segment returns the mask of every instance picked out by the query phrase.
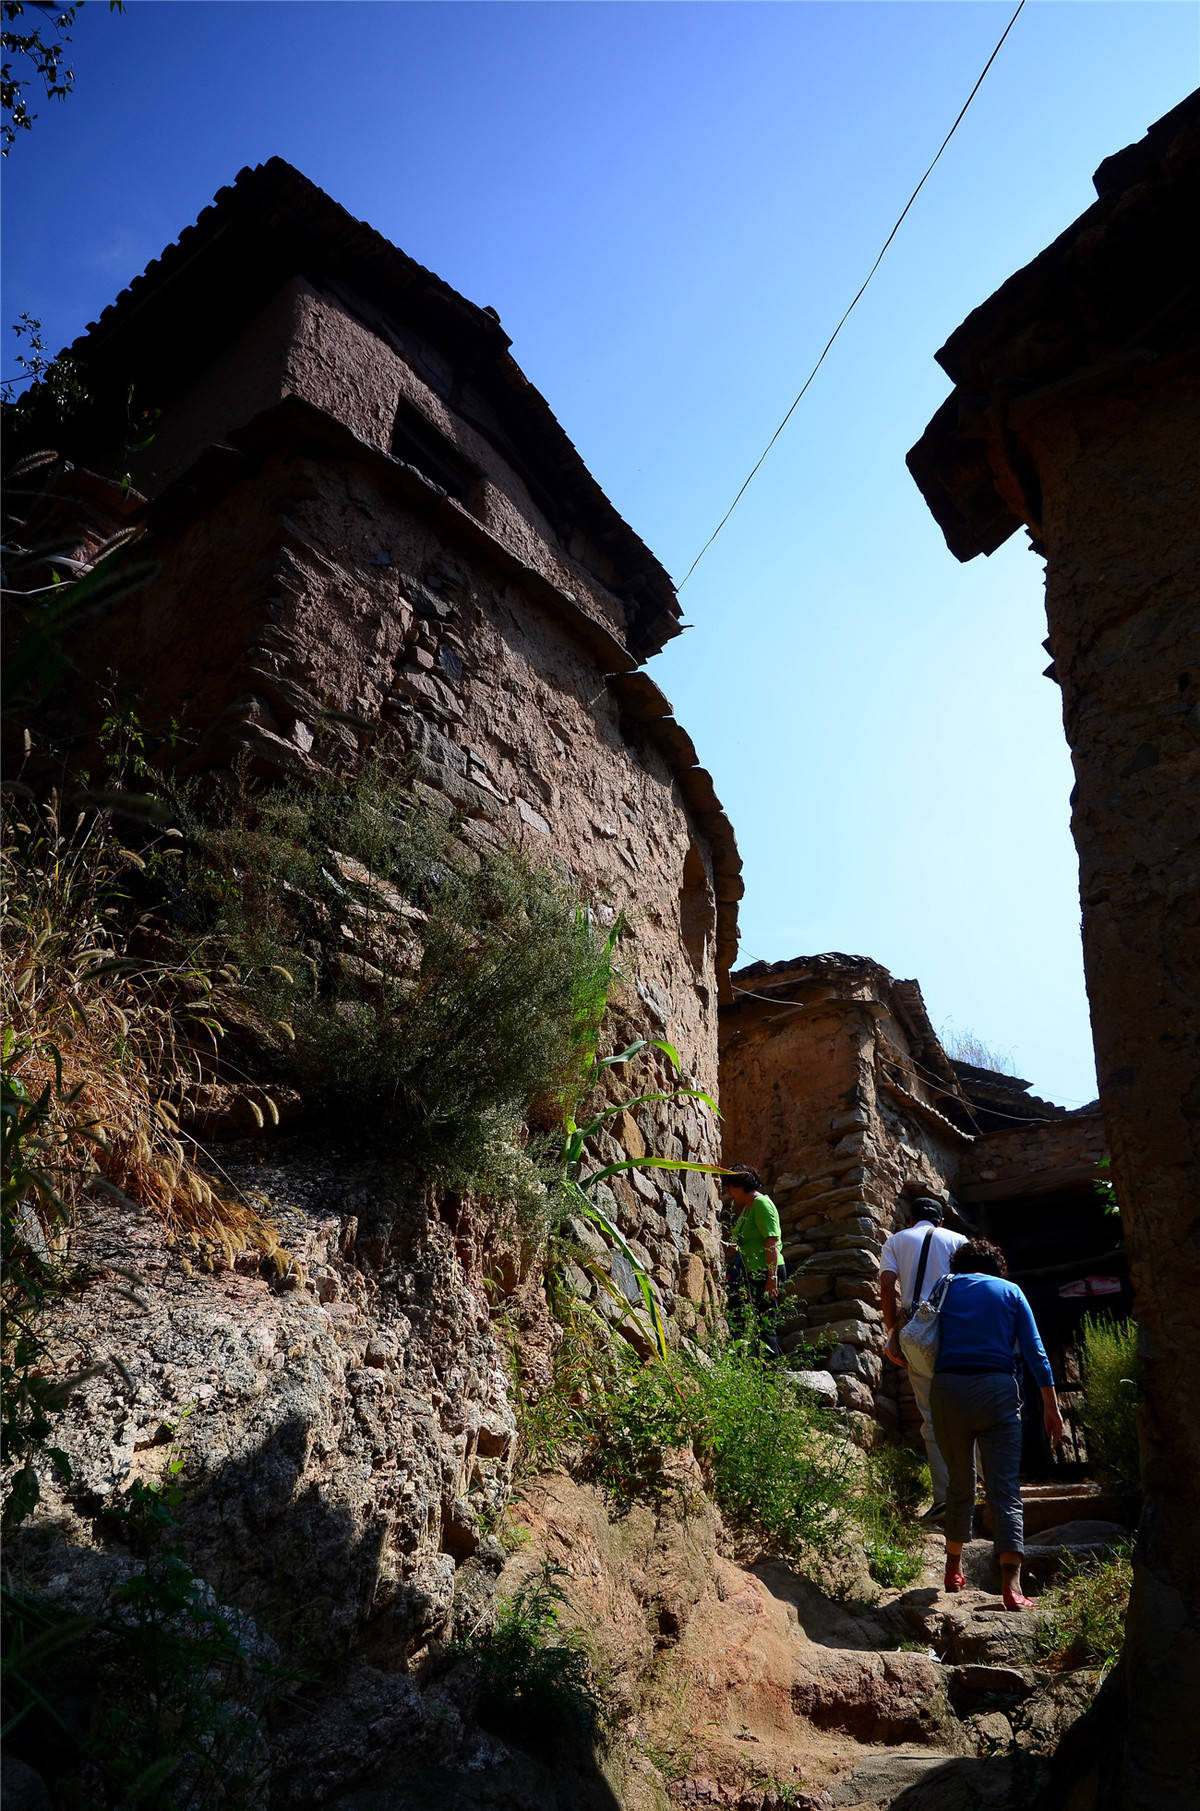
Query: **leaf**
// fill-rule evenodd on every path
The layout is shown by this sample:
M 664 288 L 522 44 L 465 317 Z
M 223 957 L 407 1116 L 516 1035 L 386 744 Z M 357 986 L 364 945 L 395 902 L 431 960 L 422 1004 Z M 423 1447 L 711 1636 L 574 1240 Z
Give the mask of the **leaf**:
M 579 1183 L 567 1182 L 567 1193 L 582 1213 L 599 1225 L 621 1252 L 632 1269 L 651 1321 L 660 1360 L 665 1363 L 667 1358 L 666 1338 L 651 1280 L 618 1228 L 588 1197 Z
M 180 1766 L 183 1757 L 177 1755 L 168 1755 L 159 1758 L 143 1770 L 125 1791 L 125 1803 L 132 1805 L 142 1802 L 168 1779 Z
M 672 1101 L 683 1098 L 696 1098 L 709 1105 L 719 1118 L 720 1112 L 715 1101 L 704 1090 L 689 1088 L 678 1088 L 670 1091 L 648 1093 L 607 1108 L 581 1129 L 580 1136 L 584 1139 L 594 1136 L 602 1127 L 604 1120 L 625 1111 L 629 1111 L 642 1104 Z
M 15 1528 L 32 1513 L 40 1498 L 40 1487 L 36 1472 L 28 1461 L 15 1475 L 9 1495 L 3 1510 L 2 1525 L 6 1531 Z
M 632 1158 L 610 1164 L 582 1179 L 579 1186 L 585 1190 L 592 1187 L 612 1174 L 632 1169 L 659 1169 L 678 1172 L 685 1171 L 721 1176 L 731 1173 L 725 1167 L 688 1160 L 677 1160 L 661 1157 L 648 1156 L 640 1158 Z
M 647 1047 L 648 1040 L 643 1038 L 636 1041 L 621 1052 L 598 1060 L 597 1067 L 606 1067 L 619 1065 L 630 1060 L 642 1050 Z
M 69 1483 L 73 1476 L 72 1466 L 66 1453 L 61 1449 L 54 1447 L 46 1448 L 48 1457 L 56 1474 L 62 1483 Z

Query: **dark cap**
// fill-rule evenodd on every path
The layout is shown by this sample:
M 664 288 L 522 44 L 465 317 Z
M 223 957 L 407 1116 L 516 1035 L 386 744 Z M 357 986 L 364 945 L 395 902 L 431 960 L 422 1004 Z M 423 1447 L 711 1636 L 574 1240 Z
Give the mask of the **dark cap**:
M 944 1206 L 934 1198 L 923 1196 L 914 1199 L 910 1206 L 911 1219 L 914 1223 L 918 1221 L 929 1221 L 940 1226 L 944 1219 Z

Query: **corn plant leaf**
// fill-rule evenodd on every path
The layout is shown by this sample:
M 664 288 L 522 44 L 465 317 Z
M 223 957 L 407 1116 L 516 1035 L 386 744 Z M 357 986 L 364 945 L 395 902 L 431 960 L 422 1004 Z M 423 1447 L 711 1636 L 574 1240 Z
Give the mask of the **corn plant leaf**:
M 142 1803 L 158 1790 L 181 1765 L 182 1755 L 169 1754 L 158 1759 L 145 1768 L 125 1791 L 126 1802 L 131 1805 Z
M 643 1038 L 636 1041 L 621 1052 L 599 1059 L 597 1066 L 601 1068 L 620 1065 L 630 1060 L 642 1050 L 647 1047 L 648 1040 Z
M 578 1129 L 581 1140 L 595 1135 L 602 1127 L 605 1120 L 643 1104 L 659 1102 L 668 1102 L 684 1098 L 696 1098 L 708 1105 L 720 1117 L 720 1111 L 715 1101 L 704 1090 L 689 1088 L 680 1088 L 667 1091 L 648 1093 L 606 1108 L 583 1127 Z
M 645 1156 L 640 1158 L 631 1158 L 609 1164 L 581 1180 L 580 1185 L 583 1190 L 589 1189 L 613 1174 L 632 1169 L 659 1169 L 671 1171 L 688 1171 L 717 1176 L 729 1174 L 728 1170 L 719 1165 L 706 1164 L 695 1161 L 653 1156 Z
M 651 1280 L 618 1228 L 586 1194 L 584 1185 L 570 1181 L 566 1184 L 568 1196 L 580 1211 L 604 1231 L 624 1257 L 631 1267 L 651 1323 L 660 1360 L 665 1364 L 667 1359 L 667 1345 L 665 1332 Z

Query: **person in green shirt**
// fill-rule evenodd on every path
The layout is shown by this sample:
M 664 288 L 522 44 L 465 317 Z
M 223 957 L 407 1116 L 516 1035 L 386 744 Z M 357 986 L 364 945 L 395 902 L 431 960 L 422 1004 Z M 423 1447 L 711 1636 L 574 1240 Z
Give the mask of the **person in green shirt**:
M 783 1357 L 776 1329 L 777 1309 L 781 1280 L 781 1227 L 777 1208 L 761 1188 L 761 1180 L 756 1170 L 741 1164 L 726 1172 L 725 1189 L 737 1216 L 725 1249 L 730 1260 L 728 1269 L 730 1293 L 747 1319 L 752 1317 L 761 1341 L 776 1359 Z

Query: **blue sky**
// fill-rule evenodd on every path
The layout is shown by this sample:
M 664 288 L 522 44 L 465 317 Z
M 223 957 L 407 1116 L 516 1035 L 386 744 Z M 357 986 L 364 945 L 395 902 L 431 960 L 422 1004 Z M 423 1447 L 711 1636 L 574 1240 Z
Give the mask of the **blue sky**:
M 711 531 L 788 405 L 1001 34 L 1011 5 L 940 3 L 644 3 L 133 0 L 123 18 L 91 0 L 75 27 L 76 95 L 42 115 L 7 159 L 4 324 L 28 309 L 54 346 L 70 340 L 245 165 L 279 153 L 476 302 L 496 306 L 524 366 L 617 506 L 678 579 Z M 1073 777 L 1045 664 L 1041 565 L 1019 536 L 993 557 L 961 567 L 949 554 L 905 468 L 903 456 L 949 388 L 933 354 L 959 320 L 1089 205 L 1098 161 L 1134 138 L 1200 80 L 1197 7 L 1188 0 L 1030 0 L 963 124 L 835 349 L 740 507 L 681 595 L 691 629 L 651 665 L 695 740 L 737 829 L 746 867 L 742 961 L 843 949 L 920 979 L 934 1024 L 973 1030 L 1049 1096 L 1076 1103 L 1095 1093 L 1067 801 Z

